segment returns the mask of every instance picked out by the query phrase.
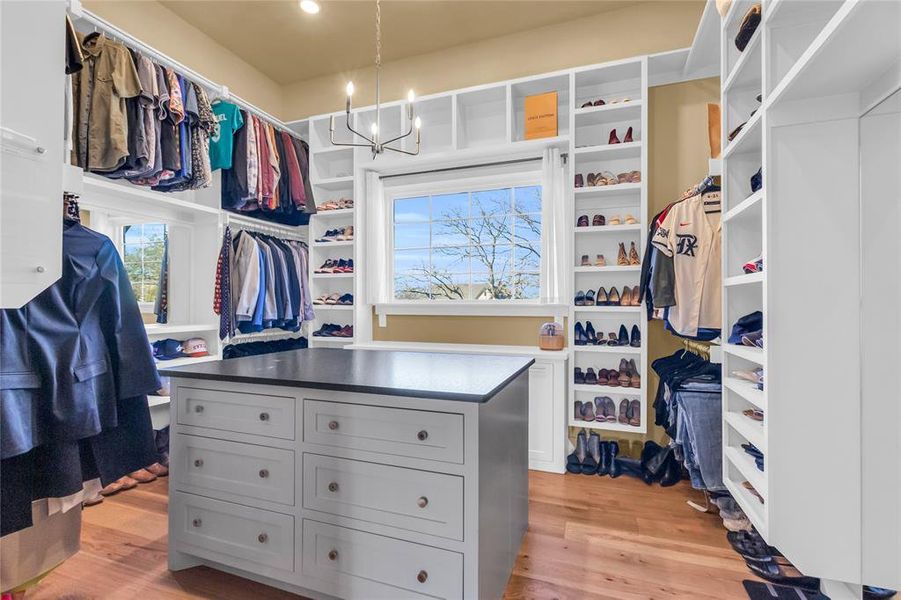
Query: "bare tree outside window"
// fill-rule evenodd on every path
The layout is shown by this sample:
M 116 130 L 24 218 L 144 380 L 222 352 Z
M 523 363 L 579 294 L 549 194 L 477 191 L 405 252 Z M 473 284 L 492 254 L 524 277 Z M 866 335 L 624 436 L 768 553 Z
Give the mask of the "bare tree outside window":
M 140 304 L 153 304 L 159 291 L 159 283 L 165 247 L 166 224 L 147 224 L 125 225 L 122 230 L 123 254 L 123 261 L 136 298 Z
M 397 198 L 394 203 L 394 294 L 396 299 L 407 300 L 477 301 L 492 300 L 530 300 L 539 298 L 541 243 L 541 186 L 524 186 L 410 198 Z

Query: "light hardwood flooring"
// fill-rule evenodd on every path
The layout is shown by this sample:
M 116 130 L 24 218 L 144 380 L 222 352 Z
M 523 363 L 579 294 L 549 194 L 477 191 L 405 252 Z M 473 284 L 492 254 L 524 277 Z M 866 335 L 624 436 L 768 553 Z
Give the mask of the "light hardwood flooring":
M 672 599 L 718 600 L 747 598 L 741 585 L 742 579 L 754 579 L 739 558 L 728 546 L 721 520 L 714 514 L 701 514 L 685 504 L 688 499 L 703 502 L 703 497 L 684 482 L 672 488 L 650 487 L 628 476 L 616 479 L 530 472 L 530 526 L 505 595 L 506 599 L 629 600 Z M 166 568 L 166 521 L 168 480 L 162 479 L 107 499 L 100 505 L 85 509 L 81 552 L 59 567 L 26 596 L 28 600 L 222 599 L 287 600 L 298 596 L 202 567 L 171 574 Z

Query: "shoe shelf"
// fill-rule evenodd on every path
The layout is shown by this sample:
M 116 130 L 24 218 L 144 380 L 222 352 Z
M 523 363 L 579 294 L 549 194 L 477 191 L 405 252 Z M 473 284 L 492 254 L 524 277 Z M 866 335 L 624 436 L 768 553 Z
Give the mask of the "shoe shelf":
M 648 122 L 648 59 L 630 59 L 600 66 L 577 69 L 574 75 L 570 127 L 571 182 L 580 173 L 587 182 L 587 173 L 609 171 L 615 175 L 623 172 L 640 171 L 643 181 L 610 185 L 572 187 L 570 208 L 574 224 L 585 213 L 591 220 L 597 213 L 609 218 L 631 215 L 638 223 L 631 224 L 573 227 L 570 239 L 573 288 L 569 297 L 574 297 L 577 291 L 632 287 L 639 285 L 641 265 L 616 265 L 618 244 L 623 243 L 627 251 L 633 241 L 640 257 L 644 255 L 647 224 Z M 571 427 L 633 433 L 645 433 L 648 427 L 647 374 L 647 313 L 643 306 L 581 306 L 571 305 L 568 319 L 571 360 L 568 422 Z M 574 418 L 575 400 L 587 400 L 596 396 L 609 396 L 618 402 L 623 398 L 636 399 L 641 403 L 641 422 L 639 426 L 605 421 L 584 421 Z M 638 388 L 573 383 L 572 372 L 576 368 L 615 369 L 622 358 L 634 360 L 643 384 Z M 572 331 L 578 321 L 593 321 L 600 331 L 615 331 L 621 325 L 638 327 L 642 342 L 641 346 L 574 345 Z M 607 266 L 581 266 L 580 257 L 587 254 L 593 263 L 599 253 L 606 257 Z M 615 128 L 618 139 L 623 139 L 630 127 L 634 141 L 609 144 L 610 134 Z M 582 108 L 583 103 L 604 100 L 607 104 Z
M 354 277 L 355 273 L 313 273 L 311 277 L 317 279 L 329 279 L 350 278 Z
M 764 391 L 759 389 L 751 382 L 732 376 L 728 376 L 723 379 L 724 387 L 740 396 L 743 399 L 761 410 L 766 410 L 766 397 Z
M 322 211 L 317 212 L 314 216 L 318 219 L 330 219 L 346 217 L 352 218 L 354 213 L 354 208 L 343 209 Z
M 762 111 L 758 110 L 754 115 L 749 118 L 742 129 L 736 137 L 727 145 L 722 154 L 724 158 L 740 154 L 760 154 L 762 146 L 761 130 L 762 128 L 761 123 Z M 729 139 L 725 135 L 722 139 Z
M 640 354 L 642 350 L 642 347 L 622 346 L 583 345 L 575 345 L 573 349 L 575 352 L 596 353 L 601 353 Z
M 739 357 L 765 367 L 766 363 L 766 355 L 763 349 L 733 344 L 725 344 L 722 346 L 725 353 L 734 356 Z
M 353 305 L 314 305 L 314 311 L 319 311 L 323 310 L 328 311 L 353 311 L 354 307 Z
M 762 59 L 761 39 L 762 35 L 762 26 L 758 28 L 739 57 L 722 87 L 725 92 L 742 88 L 753 88 L 760 89 L 762 73 L 761 63 Z
M 756 273 L 752 273 L 732 276 L 724 278 L 724 286 L 727 287 L 762 283 L 764 278 L 764 272 L 758 272 Z
M 729 446 L 725 448 L 725 454 L 729 463 L 733 465 L 744 477 L 748 481 L 752 484 L 757 492 L 766 500 L 767 498 L 767 481 L 765 475 L 765 471 L 760 471 L 757 467 L 753 458 L 742 450 L 735 447 Z
M 742 218 L 752 218 L 756 217 L 759 222 L 761 216 L 753 214 L 755 211 L 760 209 L 763 196 L 763 191 L 759 190 L 743 200 L 734 207 L 730 209 L 722 215 L 722 221 L 725 223 Z
M 724 414 L 725 422 L 733 429 L 763 452 L 766 453 L 766 447 L 764 431 L 762 422 L 757 422 L 739 413 L 729 411 Z
M 328 343 L 342 343 L 349 344 L 354 342 L 354 338 L 352 337 L 325 336 L 315 336 L 311 335 L 309 339 L 317 342 Z
M 724 478 L 724 483 L 727 489 L 748 517 L 760 534 L 766 538 L 768 534 L 768 523 L 766 517 L 766 504 L 762 503 L 750 492 L 742 486 L 740 474 L 736 471 L 737 478 L 727 472 Z
M 620 225 L 591 226 L 585 227 L 576 227 L 574 231 L 576 235 L 585 234 L 619 233 L 626 231 L 639 231 L 643 229 L 642 224 L 624 224 Z
M 323 248 L 348 247 L 354 245 L 354 240 L 337 240 L 339 241 L 319 242 L 311 242 L 311 246 L 319 248 Z

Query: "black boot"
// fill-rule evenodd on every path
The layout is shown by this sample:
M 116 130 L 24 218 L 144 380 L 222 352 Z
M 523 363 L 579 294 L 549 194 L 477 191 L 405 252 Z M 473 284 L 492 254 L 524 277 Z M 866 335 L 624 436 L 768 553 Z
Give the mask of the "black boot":
M 681 464 L 676 458 L 674 451 L 669 448 L 669 454 L 663 476 L 660 480 L 660 485 L 663 487 L 673 486 L 681 480 Z
M 610 472 L 610 465 L 611 461 L 610 450 L 610 442 L 603 441 L 600 445 L 600 453 L 601 459 L 597 473 L 599 476 L 607 476 Z
M 574 452 L 567 457 L 566 471 L 577 474 L 581 473 L 582 463 L 587 455 L 587 432 L 583 429 L 578 433 Z
M 609 473 L 612 478 L 616 478 L 622 473 L 617 458 L 619 450 L 618 442 L 612 440 L 609 444 L 610 466 Z

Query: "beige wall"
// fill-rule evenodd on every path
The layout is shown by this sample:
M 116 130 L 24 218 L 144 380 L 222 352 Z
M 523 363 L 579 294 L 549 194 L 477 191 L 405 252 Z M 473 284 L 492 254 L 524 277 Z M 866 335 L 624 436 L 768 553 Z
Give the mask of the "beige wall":
M 690 46 L 704 5 L 703 1 L 671 1 L 644 3 L 586 18 L 505 36 L 387 63 L 382 68 L 382 98 L 386 101 L 404 98 L 408 89 L 414 88 L 419 96 L 583 65 L 676 49 Z M 356 81 L 355 101 L 360 107 L 374 103 L 374 67 L 322 77 L 285 86 L 285 113 L 290 120 L 343 109 L 343 91 L 348 80 Z M 515 3 L 511 2 L 511 10 L 515 10 Z
M 130 1 L 116 0 L 83 0 L 85 8 L 138 39 L 188 67 L 216 83 L 226 85 L 238 96 L 279 118 L 283 118 L 283 88 L 224 47 L 159 3 L 151 0 Z M 211 7 L 211 19 L 216 19 Z
M 555 320 L 551 317 L 475 317 L 437 316 L 402 316 L 396 315 L 387 317 L 387 327 L 380 327 L 376 315 L 373 319 L 373 339 L 377 341 L 394 341 L 504 345 L 517 345 L 536 346 L 539 327 L 544 323 Z

